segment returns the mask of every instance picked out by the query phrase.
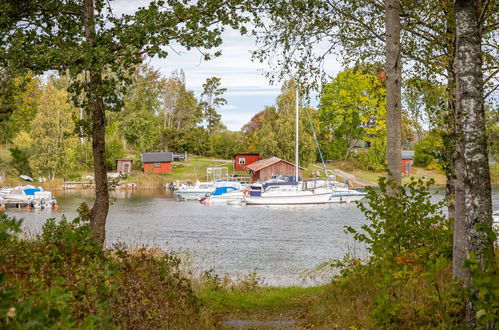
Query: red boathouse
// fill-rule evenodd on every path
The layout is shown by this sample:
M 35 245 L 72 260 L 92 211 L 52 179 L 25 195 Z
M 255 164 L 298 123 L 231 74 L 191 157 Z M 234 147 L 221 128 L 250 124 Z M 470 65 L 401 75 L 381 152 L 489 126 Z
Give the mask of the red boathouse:
M 260 160 L 254 163 L 247 166 L 246 169 L 249 170 L 253 181 L 265 181 L 272 178 L 273 176 L 282 175 L 294 175 L 295 168 L 293 163 L 288 162 L 277 157 L 272 157 Z M 306 168 L 299 167 L 299 176 L 301 177 L 304 169 Z
M 144 173 L 149 173 L 164 174 L 171 173 L 172 169 L 173 153 L 171 152 L 146 152 L 141 154 L 142 161 L 144 165 Z
M 257 153 L 239 153 L 235 155 L 234 164 L 234 166 L 235 170 L 239 170 L 244 171 L 242 170 L 247 170 L 246 166 L 254 163 L 259 160 L 260 160 L 260 155 Z

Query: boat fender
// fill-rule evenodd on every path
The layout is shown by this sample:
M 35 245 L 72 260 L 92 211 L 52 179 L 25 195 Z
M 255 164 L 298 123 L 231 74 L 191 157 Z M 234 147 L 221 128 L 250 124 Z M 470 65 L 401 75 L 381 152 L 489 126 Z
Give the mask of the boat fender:
M 246 189 L 246 190 L 243 191 L 243 193 L 245 196 L 249 196 L 250 195 L 250 191 Z
M 30 209 L 31 211 L 31 207 L 28 205 L 26 205 L 25 209 L 29 211 Z
M 59 208 L 57 204 L 53 205 L 53 209 L 55 210 L 59 210 L 57 209 Z

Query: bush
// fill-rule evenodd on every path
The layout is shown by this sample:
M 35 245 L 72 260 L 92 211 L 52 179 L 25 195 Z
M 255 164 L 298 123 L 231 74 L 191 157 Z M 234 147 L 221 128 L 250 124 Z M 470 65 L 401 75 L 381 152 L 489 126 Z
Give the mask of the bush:
M 440 162 L 444 159 L 443 156 L 443 149 L 444 149 L 442 137 L 438 133 L 432 132 L 425 137 L 417 144 L 415 146 L 414 165 L 417 166 L 425 167 L 429 166 L 432 162 L 436 161 Z
M 44 225 L 41 233 L 35 240 L 22 240 L 15 235 L 20 231 L 20 222 L 0 212 L 0 314 L 0 328 L 86 328 L 209 328 L 213 324 L 211 319 L 200 315 L 200 303 L 193 293 L 190 281 L 181 274 L 178 266 L 180 261 L 175 255 L 141 248 L 138 253 L 131 253 L 126 250 L 102 250 L 92 238 L 88 219 L 89 209 L 85 204 L 79 208 L 80 217 L 71 221 L 49 219 Z
M 361 150 L 355 154 L 355 157 L 358 162 L 359 167 L 364 170 L 381 171 L 385 169 L 386 165 L 386 147 L 385 143 L 376 138 L 371 144 L 369 148 Z
M 324 299 L 319 305 L 332 307 L 317 312 L 327 327 L 350 328 L 457 328 L 463 327 L 462 316 L 464 295 L 459 284 L 452 279 L 452 224 L 443 214 L 443 202 L 432 204 L 429 189 L 433 182 L 412 179 L 409 183 L 399 186 L 382 178 L 379 181 L 379 192 L 369 187 L 367 197 L 367 205 L 359 203 L 359 207 L 366 216 L 368 223 L 362 226 L 360 231 L 348 226 L 347 231 L 354 234 L 354 239 L 367 244 L 371 256 L 366 265 L 355 259 L 347 258 L 332 265 L 341 269 L 340 273 L 327 289 Z M 348 302 L 344 302 L 344 297 L 349 297 Z
M 452 258 L 452 223 L 444 214 L 445 200 L 434 204 L 430 201 L 431 195 L 429 191 L 430 186 L 434 183 L 433 178 L 427 181 L 411 179 L 409 183 L 399 186 L 391 181 L 387 182 L 383 176 L 379 181 L 379 192 L 372 188 L 368 188 L 367 198 L 368 206 L 358 203 L 360 209 L 366 217 L 369 224 L 361 226 L 363 233 L 348 226 L 348 231 L 354 234 L 356 240 L 369 244 L 369 250 L 376 261 L 393 260 L 404 254 L 410 254 L 419 259 L 424 258 L 425 261 L 434 260 L 439 257 Z

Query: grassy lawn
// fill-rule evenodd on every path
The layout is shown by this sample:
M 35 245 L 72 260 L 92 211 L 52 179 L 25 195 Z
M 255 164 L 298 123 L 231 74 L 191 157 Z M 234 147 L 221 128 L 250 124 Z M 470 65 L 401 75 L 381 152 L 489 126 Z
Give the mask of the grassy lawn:
M 328 169 L 339 169 L 343 171 L 353 175 L 364 180 L 370 181 L 376 183 L 380 177 L 386 176 L 386 172 L 382 171 L 378 172 L 371 171 L 367 171 L 359 168 L 353 161 L 337 161 L 332 164 L 328 164 Z M 434 170 L 420 167 L 412 167 L 412 171 L 411 176 L 418 178 L 433 178 L 435 181 L 435 185 L 445 185 L 446 181 L 445 175 Z M 410 181 L 410 177 L 408 176 L 402 178 L 403 183 Z M 341 182 L 346 180 L 340 177 L 336 179 Z
M 298 327 L 303 328 L 308 324 L 313 323 L 305 317 L 308 312 L 309 307 L 318 300 L 325 290 L 326 286 L 306 287 L 270 287 L 260 286 L 257 282 L 249 281 L 245 281 L 227 286 L 223 286 L 220 281 L 218 282 L 212 279 L 201 284 L 196 291 L 197 297 L 201 299 L 205 312 L 212 315 L 217 321 L 218 325 L 223 327 L 223 322 L 233 320 L 264 321 L 293 320 Z M 253 326 L 251 328 L 261 328 L 258 326 Z

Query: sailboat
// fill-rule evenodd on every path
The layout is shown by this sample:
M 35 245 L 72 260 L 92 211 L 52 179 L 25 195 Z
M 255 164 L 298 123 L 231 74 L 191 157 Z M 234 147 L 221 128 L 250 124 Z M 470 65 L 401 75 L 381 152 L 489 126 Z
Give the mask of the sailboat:
M 326 173 L 327 180 L 309 180 L 299 181 L 299 137 L 298 132 L 299 126 L 299 108 L 298 89 L 296 89 L 295 142 L 295 165 L 294 172 L 295 184 L 287 185 L 264 185 L 264 190 L 256 196 L 249 195 L 244 197 L 244 202 L 248 205 L 287 205 L 310 204 L 319 204 L 339 202 L 344 202 L 362 199 L 366 194 L 346 187 L 339 187 L 334 183 L 329 180 L 324 161 L 314 132 L 314 137 L 316 141 Z

